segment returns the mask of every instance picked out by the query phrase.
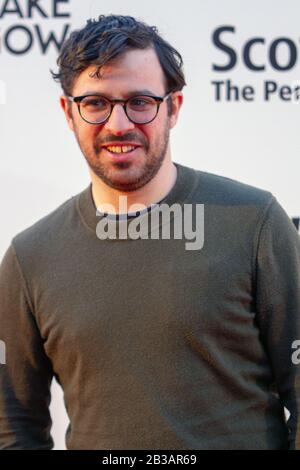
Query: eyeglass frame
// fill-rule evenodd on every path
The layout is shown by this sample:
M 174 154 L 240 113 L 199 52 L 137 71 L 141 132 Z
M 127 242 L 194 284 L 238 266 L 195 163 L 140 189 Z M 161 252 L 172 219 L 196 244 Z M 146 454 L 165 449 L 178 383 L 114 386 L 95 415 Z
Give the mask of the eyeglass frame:
M 116 104 L 123 103 L 122 105 L 127 118 L 131 122 L 138 125 L 143 125 L 151 123 L 157 116 L 161 105 L 174 91 L 169 91 L 166 95 L 162 97 L 146 94 L 138 94 L 131 97 L 125 100 L 119 99 L 115 99 L 111 100 L 105 96 L 98 93 L 92 94 L 83 95 L 74 97 L 70 95 L 66 97 L 71 101 L 75 103 L 77 106 L 80 117 L 86 122 L 90 124 L 95 125 L 103 124 L 108 121 L 111 115 Z M 81 101 L 86 98 L 91 96 L 99 96 L 103 98 L 109 102 L 111 108 L 108 117 L 102 121 L 98 122 L 91 122 L 87 120 L 82 116 L 80 108 Z M 154 99 L 156 102 L 157 108 L 155 116 L 149 121 L 145 122 L 135 122 L 128 116 L 127 111 L 127 103 L 132 99 L 136 98 L 138 97 L 146 97 Z

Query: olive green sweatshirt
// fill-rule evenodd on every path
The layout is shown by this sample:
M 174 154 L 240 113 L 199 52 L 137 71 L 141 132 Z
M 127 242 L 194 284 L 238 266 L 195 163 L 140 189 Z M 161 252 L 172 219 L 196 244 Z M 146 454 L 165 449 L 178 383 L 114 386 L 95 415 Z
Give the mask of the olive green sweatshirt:
M 96 213 L 90 186 L 29 228 L 15 236 L 3 259 L 0 270 L 0 338 L 2 346 L 2 363 L 0 367 L 0 449 L 51 449 L 53 445 L 49 409 L 51 380 L 55 377 L 63 389 L 66 408 L 70 421 L 66 436 L 67 449 L 265 449 L 300 448 L 299 420 L 300 368 L 296 346 L 300 338 L 300 238 L 292 222 L 271 193 L 219 176 L 192 169 L 176 163 L 178 173 L 176 183 L 161 204 L 203 208 L 204 217 L 196 228 L 202 242 L 197 249 L 187 249 L 186 237 L 126 238 L 99 238 L 99 223 L 106 216 Z M 179 215 L 172 213 L 168 222 L 161 217 L 159 231 L 167 224 L 174 227 Z M 290 419 L 285 422 L 284 407 L 290 411 Z

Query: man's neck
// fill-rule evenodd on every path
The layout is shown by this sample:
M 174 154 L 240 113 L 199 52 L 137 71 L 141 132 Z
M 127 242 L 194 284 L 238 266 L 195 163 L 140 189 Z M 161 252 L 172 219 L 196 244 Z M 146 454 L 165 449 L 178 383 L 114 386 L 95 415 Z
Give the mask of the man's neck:
M 135 191 L 125 192 L 116 190 L 108 186 L 97 176 L 91 172 L 92 186 L 92 194 L 95 205 L 101 212 L 112 212 L 108 209 L 109 205 L 113 207 L 116 214 L 120 213 L 131 212 L 130 207 L 134 204 L 134 210 L 138 211 L 158 202 L 166 197 L 175 184 L 177 177 L 177 168 L 171 160 L 165 160 L 159 171 L 151 181 L 141 188 Z M 120 204 L 120 196 L 124 196 L 126 199 L 122 198 L 123 204 Z M 124 201 L 126 201 L 126 205 L 124 205 Z

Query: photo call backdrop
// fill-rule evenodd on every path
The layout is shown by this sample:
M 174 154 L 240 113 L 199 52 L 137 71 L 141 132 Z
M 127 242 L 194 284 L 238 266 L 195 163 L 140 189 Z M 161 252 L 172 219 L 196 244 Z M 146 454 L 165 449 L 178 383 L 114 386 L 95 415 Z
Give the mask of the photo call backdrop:
M 110 13 L 134 16 L 158 27 L 160 32 L 183 56 L 187 85 L 184 89 L 184 103 L 177 125 L 171 132 L 171 146 L 173 160 L 187 166 L 225 176 L 272 192 L 299 229 L 300 199 L 300 0 L 185 0 L 151 0 L 147 1 L 133 0 L 0 0 L 0 193 L 1 215 L 0 253 L 1 258 L 14 235 L 50 212 L 67 199 L 84 189 L 90 182 L 85 161 L 69 128 L 59 104 L 60 86 L 52 80 L 49 69 L 57 70 L 56 61 L 61 44 L 71 31 L 84 25 L 87 19 Z M 55 449 L 65 449 L 64 436 L 68 421 L 60 387 L 53 382 L 51 409 Z

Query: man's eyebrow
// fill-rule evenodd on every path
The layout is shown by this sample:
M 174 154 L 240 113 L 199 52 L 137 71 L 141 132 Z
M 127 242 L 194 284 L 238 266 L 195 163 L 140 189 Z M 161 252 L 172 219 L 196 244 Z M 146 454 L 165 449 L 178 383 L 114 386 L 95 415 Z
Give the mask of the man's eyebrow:
M 125 99 L 130 98 L 134 96 L 144 95 L 157 96 L 156 94 L 151 91 L 147 89 L 142 89 L 140 90 L 136 90 L 128 92 Z M 98 90 L 92 91 L 89 90 L 84 92 L 79 96 L 101 95 L 109 99 L 120 99 L 122 98 L 117 98 L 113 95 L 102 92 L 96 91 Z

